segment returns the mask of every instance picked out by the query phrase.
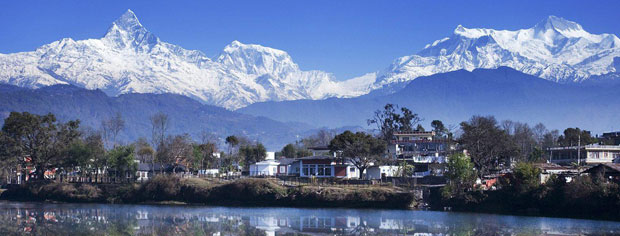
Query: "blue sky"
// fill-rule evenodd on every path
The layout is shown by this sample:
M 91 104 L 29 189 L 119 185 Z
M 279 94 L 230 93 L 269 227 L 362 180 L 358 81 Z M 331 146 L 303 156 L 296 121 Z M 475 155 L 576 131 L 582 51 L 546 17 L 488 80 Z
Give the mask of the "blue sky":
M 113 21 L 127 9 L 132 9 L 145 27 L 165 41 L 180 45 L 185 48 L 201 50 L 211 57 L 218 55 L 224 46 L 236 39 L 244 43 L 255 43 L 287 51 L 303 70 L 316 69 L 334 73 L 338 79 L 346 79 L 385 68 L 398 57 L 415 53 L 428 43 L 450 35 L 457 25 L 511 30 L 530 27 L 549 15 L 554 15 L 578 22 L 588 31 L 595 33 L 612 33 L 620 36 L 620 1 L 389 1 L 203 1 L 24 1 L 0 1 L 0 53 L 8 53 L 33 50 L 40 45 L 67 37 L 76 39 L 97 38 L 102 36 Z

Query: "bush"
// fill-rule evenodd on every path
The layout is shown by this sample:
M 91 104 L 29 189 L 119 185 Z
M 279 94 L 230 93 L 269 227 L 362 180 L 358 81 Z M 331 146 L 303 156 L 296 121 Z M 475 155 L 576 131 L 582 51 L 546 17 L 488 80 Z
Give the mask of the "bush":
M 180 178 L 176 176 L 170 175 L 158 175 L 144 183 L 139 187 L 140 200 L 145 201 L 173 201 L 180 200 L 178 196 L 181 188 L 180 182 Z

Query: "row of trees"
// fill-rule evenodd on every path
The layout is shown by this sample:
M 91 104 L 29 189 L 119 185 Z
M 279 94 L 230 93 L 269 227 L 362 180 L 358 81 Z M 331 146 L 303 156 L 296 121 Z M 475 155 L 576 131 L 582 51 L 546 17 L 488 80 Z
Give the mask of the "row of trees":
M 53 114 L 49 114 L 41 116 L 27 113 L 12 112 L 5 121 L 0 134 L 0 160 L 7 166 L 30 166 L 34 168 L 34 174 L 37 179 L 44 179 L 45 170 L 55 170 L 58 175 L 79 171 L 84 174 L 89 173 L 97 175 L 105 168 L 115 176 L 121 176 L 128 170 L 135 170 L 134 155 L 134 150 L 132 146 L 117 146 L 107 152 L 104 147 L 104 140 L 101 134 L 90 134 L 85 136 L 79 129 L 79 120 L 64 122 L 58 122 Z
M 161 164 L 172 167 L 173 172 L 183 165 L 195 170 L 219 168 L 224 171 L 235 170 L 241 165 L 247 168 L 252 163 L 266 159 L 266 148 L 260 142 L 252 142 L 242 137 L 229 136 L 226 141 L 230 148 L 228 153 L 214 154 L 219 153 L 216 137 L 204 132 L 200 142 L 195 142 L 188 134 L 172 135 L 167 134 L 170 121 L 167 115 L 160 113 L 153 115 L 150 119 L 152 127 L 152 136 L 150 141 L 145 138 L 140 138 L 132 143 L 124 145 L 119 142 L 119 136 L 124 128 L 124 122 L 120 114 L 102 122 L 101 129 L 97 131 L 81 128 L 79 120 L 59 122 L 53 114 L 41 115 L 31 114 L 27 112 L 12 112 L 5 121 L 0 134 L 0 161 L 10 168 L 18 166 L 33 168 L 36 179 L 44 179 L 45 170 L 55 170 L 56 176 L 64 176 L 70 173 L 84 177 L 89 177 L 94 181 L 102 180 L 100 174 L 106 173 L 106 177 L 129 179 L 135 174 L 137 167 L 136 160 L 142 163 L 150 163 L 152 167 Z

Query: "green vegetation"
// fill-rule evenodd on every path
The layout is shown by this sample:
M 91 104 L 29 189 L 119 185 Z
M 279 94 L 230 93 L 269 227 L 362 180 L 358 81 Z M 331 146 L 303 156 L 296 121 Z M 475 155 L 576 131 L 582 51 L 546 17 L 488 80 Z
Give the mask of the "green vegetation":
M 386 144 L 383 140 L 376 138 L 369 134 L 362 132 L 353 133 L 349 131 L 346 131 L 338 135 L 330 142 L 329 147 L 331 151 L 335 153 L 344 160 L 350 162 L 360 170 L 360 174 L 359 178 L 362 179 L 362 172 L 369 167 L 371 163 L 374 163 L 381 160 L 386 148 Z
M 553 177 L 547 183 L 543 184 L 533 181 L 532 170 L 524 164 L 520 169 L 518 174 L 501 180 L 503 187 L 494 191 L 469 191 L 470 201 L 453 199 L 440 201 L 432 206 L 438 209 L 448 206 L 457 211 L 468 211 L 509 214 L 538 215 L 564 217 L 593 218 L 597 219 L 620 220 L 620 189 L 618 184 L 599 179 L 597 177 L 583 176 L 573 178 L 568 184 L 564 178 Z
M 455 199 L 468 202 L 472 200 L 467 192 L 473 188 L 476 177 L 474 166 L 469 157 L 461 153 L 454 154 L 448 157 L 446 166 L 447 168 L 445 175 L 449 182 L 442 189 L 442 197 L 445 199 Z

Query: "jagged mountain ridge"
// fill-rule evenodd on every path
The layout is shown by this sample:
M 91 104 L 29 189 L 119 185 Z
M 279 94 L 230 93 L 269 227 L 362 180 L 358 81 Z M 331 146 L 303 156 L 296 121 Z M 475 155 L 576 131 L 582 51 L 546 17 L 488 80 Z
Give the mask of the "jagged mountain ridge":
M 525 73 L 560 83 L 602 81 L 618 81 L 618 63 L 613 64 L 620 56 L 620 40 L 613 34 L 589 34 L 577 23 L 553 16 L 547 18 L 531 28 L 514 31 L 457 27 L 451 36 L 434 42 L 416 54 L 399 58 L 384 70 L 344 81 L 337 81 L 331 74 L 321 71 L 303 71 L 285 51 L 234 41 L 225 47 L 218 57 L 210 58 L 200 51 L 187 49 L 162 41 L 143 26 L 132 11 L 129 10 L 114 22 L 103 37 L 98 39 L 75 40 L 67 38 L 42 46 L 34 51 L 8 54 L 0 54 L 0 82 L 31 88 L 36 88 L 57 84 L 69 84 L 90 89 L 100 89 L 110 96 L 131 93 L 171 93 L 184 95 L 205 103 L 232 109 L 236 109 L 258 102 L 306 99 L 315 100 L 333 97 L 355 97 L 370 93 L 389 94 L 396 92 L 418 77 L 463 69 L 510 67 Z
M 574 22 L 555 16 L 550 16 L 531 28 L 514 31 L 477 28 L 468 29 L 460 25 L 456 28 L 451 36 L 429 44 L 417 54 L 396 59 L 390 66 L 380 73 L 372 87 L 377 88 L 410 81 L 418 77 L 463 69 L 471 71 L 477 68 L 498 68 L 502 66 L 509 67 L 534 76 L 561 83 L 582 82 L 593 76 L 600 77 L 604 75 L 617 73 L 619 68 L 614 65 L 614 58 L 620 58 L 620 39 L 612 34 L 591 34 L 584 30 L 582 26 Z
M 361 96 L 365 90 L 352 86 L 359 83 L 336 82 L 331 74 L 320 71 L 302 71 L 286 52 L 258 45 L 244 44 L 234 40 L 217 58 L 211 59 L 198 50 L 187 50 L 179 46 L 164 42 L 143 27 L 133 12 L 129 10 L 114 22 L 102 38 L 75 41 L 67 38 L 42 46 L 34 51 L 9 54 L 0 54 L 0 82 L 31 88 L 36 88 L 57 84 L 69 84 L 90 89 L 101 89 L 109 95 L 115 96 L 128 93 L 172 93 L 185 95 L 206 103 L 233 109 L 245 106 L 254 102 L 302 99 L 320 99 L 333 96 Z

